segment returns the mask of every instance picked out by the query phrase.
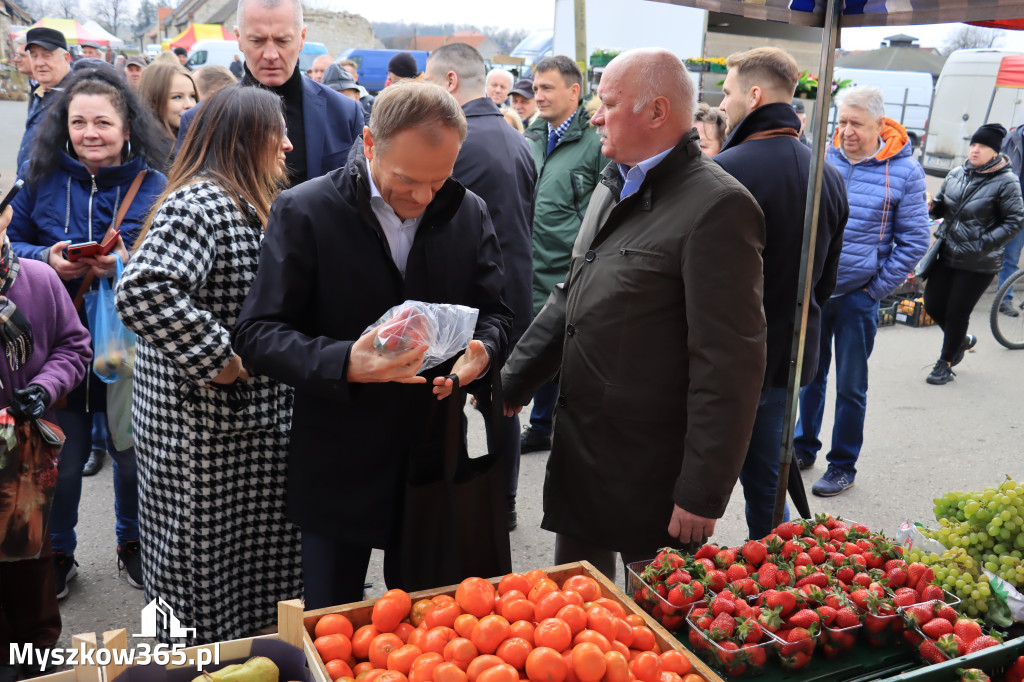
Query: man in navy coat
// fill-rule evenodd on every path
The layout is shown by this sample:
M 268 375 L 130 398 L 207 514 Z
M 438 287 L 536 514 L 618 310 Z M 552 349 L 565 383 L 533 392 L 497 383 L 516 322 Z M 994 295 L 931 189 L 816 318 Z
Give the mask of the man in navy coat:
M 507 123 L 497 105 L 485 94 L 484 59 L 476 49 L 464 43 L 453 43 L 439 48 L 428 57 L 425 72 L 427 80 L 442 86 L 458 101 L 467 119 L 468 133 L 454 166 L 453 177 L 485 201 L 499 242 L 505 269 L 504 300 L 513 311 L 514 317 L 509 346 L 513 347 L 532 320 L 532 219 L 536 168 L 526 139 Z M 514 529 L 518 523 L 515 509 L 520 453 L 518 416 L 506 417 L 491 414 L 491 395 L 477 395 L 478 406 L 485 416 L 489 450 L 507 463 L 509 528 Z
M 304 77 L 298 67 L 299 54 L 303 48 L 306 31 L 301 3 L 297 0 L 283 0 L 272 6 L 264 0 L 239 0 L 235 33 L 245 58 L 242 85 L 263 87 L 282 97 L 289 137 L 294 147 L 286 156 L 291 184 L 295 185 L 328 172 L 344 165 L 350 148 L 362 131 L 364 118 L 358 104 L 309 78 Z M 179 148 L 195 115 L 196 107 L 182 116 L 177 142 Z

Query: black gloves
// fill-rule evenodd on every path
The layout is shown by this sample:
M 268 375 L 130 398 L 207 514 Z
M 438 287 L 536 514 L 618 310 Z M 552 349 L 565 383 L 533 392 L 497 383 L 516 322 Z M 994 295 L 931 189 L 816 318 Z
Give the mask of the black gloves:
M 45 389 L 37 384 L 31 384 L 27 387 L 14 392 L 11 404 L 8 409 L 10 414 L 16 418 L 23 419 L 38 419 L 42 417 L 49 403 L 49 397 Z

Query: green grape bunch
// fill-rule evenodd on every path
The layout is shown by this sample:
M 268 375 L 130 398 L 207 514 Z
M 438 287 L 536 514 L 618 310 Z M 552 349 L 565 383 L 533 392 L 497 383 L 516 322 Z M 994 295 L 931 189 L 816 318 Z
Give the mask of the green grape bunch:
M 985 614 L 992 592 L 984 568 L 1017 588 L 1024 586 L 1024 483 L 1017 483 L 1008 476 L 1000 485 L 975 492 L 951 491 L 934 500 L 934 511 L 939 527 L 934 530 L 923 530 L 924 535 L 940 542 L 947 549 L 940 554 L 911 549 L 907 561 L 916 560 L 933 567 L 937 583 L 963 601 L 962 610 L 974 618 Z

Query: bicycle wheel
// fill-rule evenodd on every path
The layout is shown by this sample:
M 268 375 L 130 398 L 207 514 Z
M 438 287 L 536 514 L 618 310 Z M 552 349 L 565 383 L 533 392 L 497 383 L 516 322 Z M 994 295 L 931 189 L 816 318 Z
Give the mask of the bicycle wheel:
M 990 312 L 990 325 L 994 336 L 999 343 L 1009 349 L 1024 349 L 1024 268 L 1010 276 L 998 290 Z M 1008 292 L 1012 292 L 1012 307 L 1018 315 L 1012 316 L 1000 312 L 1000 303 Z

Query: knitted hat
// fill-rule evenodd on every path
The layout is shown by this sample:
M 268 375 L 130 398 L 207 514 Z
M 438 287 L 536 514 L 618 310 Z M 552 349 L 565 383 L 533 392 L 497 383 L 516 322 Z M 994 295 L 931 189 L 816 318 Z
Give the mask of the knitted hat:
M 388 64 L 387 71 L 401 78 L 416 78 L 419 74 L 418 66 L 415 57 L 411 54 L 407 52 L 401 52 L 392 56 Z
M 971 144 L 979 143 L 987 146 L 999 153 L 1003 140 L 1008 131 L 1000 124 L 996 123 L 984 124 L 975 132 L 970 141 Z

